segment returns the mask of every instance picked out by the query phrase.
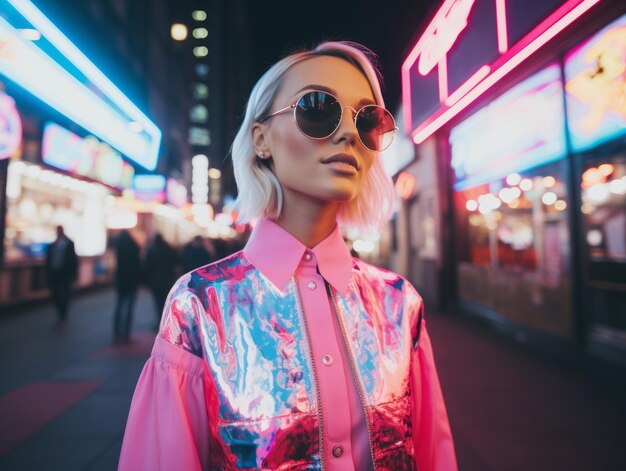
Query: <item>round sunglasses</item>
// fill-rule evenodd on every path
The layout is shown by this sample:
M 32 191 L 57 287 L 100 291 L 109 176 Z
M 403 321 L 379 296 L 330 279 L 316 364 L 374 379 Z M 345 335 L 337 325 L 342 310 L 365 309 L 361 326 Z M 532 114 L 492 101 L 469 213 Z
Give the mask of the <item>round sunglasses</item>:
M 388 110 L 381 106 L 373 104 L 363 106 L 358 111 L 349 106 L 342 106 L 338 99 L 330 93 L 316 90 L 305 93 L 294 104 L 279 110 L 259 120 L 260 124 L 272 117 L 293 109 L 294 119 L 300 132 L 311 139 L 324 139 L 330 137 L 338 128 L 342 119 L 344 109 L 349 107 L 354 113 L 354 120 L 360 141 L 369 150 L 379 152 L 387 149 L 393 140 L 397 128 L 393 116 Z

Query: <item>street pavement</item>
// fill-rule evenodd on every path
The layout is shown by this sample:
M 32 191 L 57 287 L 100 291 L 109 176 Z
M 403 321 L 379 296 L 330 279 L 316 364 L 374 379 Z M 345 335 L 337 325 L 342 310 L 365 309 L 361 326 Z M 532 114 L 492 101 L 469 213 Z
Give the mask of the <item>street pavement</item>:
M 429 313 L 427 319 L 455 440 L 460 469 L 469 471 L 490 470 L 623 470 L 626 462 L 626 391 L 621 387 L 542 355 L 471 320 Z M 62 333 L 54 329 L 54 313 L 51 305 L 39 305 L 0 316 L 0 470 L 116 470 L 126 417 L 136 382 L 152 346 L 156 319 L 151 298 L 145 290 L 140 293 L 136 307 L 133 337 L 128 345 L 114 345 L 112 341 L 113 290 L 103 290 L 77 296 L 73 302 L 68 329 Z

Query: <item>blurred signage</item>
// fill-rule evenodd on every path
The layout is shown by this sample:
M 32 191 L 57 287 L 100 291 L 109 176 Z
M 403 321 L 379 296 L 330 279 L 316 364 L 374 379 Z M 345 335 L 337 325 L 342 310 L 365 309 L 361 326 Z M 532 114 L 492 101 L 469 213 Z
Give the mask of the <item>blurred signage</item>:
M 416 186 L 416 181 L 414 176 L 409 173 L 405 172 L 401 172 L 398 176 L 395 185 L 396 192 L 402 199 L 407 200 L 411 199 L 414 195 L 414 193 Z
M 626 15 L 623 15 L 566 55 L 565 61 L 566 93 L 568 121 L 573 151 L 582 151 L 600 143 L 626 134 L 626 90 L 625 86 L 626 56 Z
M 68 172 L 88 177 L 111 186 L 123 189 L 131 187 L 135 169 L 108 145 L 91 136 L 83 138 L 54 123 L 47 123 L 44 128 L 42 144 L 42 159 L 44 163 Z
M 556 160 L 566 155 L 565 122 L 563 103 L 563 89 L 559 64 L 553 64 L 520 83 L 451 130 L 449 137 L 452 157 L 451 163 L 455 176 L 455 189 L 459 190 L 475 186 L 505 176 L 509 173 L 530 168 Z
M 208 174 L 209 172 L 209 161 L 207 155 L 199 154 L 192 157 L 192 202 L 195 204 L 204 204 L 208 203 L 208 198 L 209 188 L 208 184 L 209 178 Z
M 142 201 L 154 201 L 165 202 L 166 180 L 163 175 L 153 174 L 146 174 L 144 175 L 135 175 L 133 182 L 133 191 L 136 198 Z
M 20 147 L 22 140 L 22 126 L 20 116 L 16 108 L 14 99 L 0 91 L 0 159 L 12 157 Z
M 405 60 L 402 67 L 402 81 L 405 131 L 409 134 L 415 143 L 421 143 L 467 107 L 502 78 L 581 16 L 601 0 L 446 0 L 429 24 Z
M 187 188 L 181 183 L 177 180 L 172 178 L 167 178 L 166 197 L 166 202 L 174 206 L 179 208 L 185 206 L 187 202 Z
M 396 123 L 399 129 L 395 134 L 394 139 L 390 147 L 383 152 L 382 161 L 384 168 L 389 175 L 393 176 L 399 171 L 413 161 L 415 157 L 415 150 L 413 142 L 404 131 L 402 112 L 402 107 L 400 107 L 396 116 Z
M 157 126 L 138 109 L 48 18 L 29 1 L 19 0 L 0 0 L 2 15 L 0 19 L 0 73 L 54 109 L 112 146 L 138 164 L 150 170 L 156 167 L 161 137 L 161 133 Z M 16 28 L 26 23 L 38 30 L 42 37 L 36 41 L 31 41 L 23 37 Z

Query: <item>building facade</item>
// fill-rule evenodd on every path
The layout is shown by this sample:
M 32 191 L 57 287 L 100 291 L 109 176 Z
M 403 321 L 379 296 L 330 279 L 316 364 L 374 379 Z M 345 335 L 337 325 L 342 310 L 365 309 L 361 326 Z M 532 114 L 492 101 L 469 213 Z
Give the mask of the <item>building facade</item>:
M 445 1 L 409 53 L 402 70 L 405 131 L 416 143 L 416 160 L 401 170 L 418 180 L 414 196 L 404 203 L 403 226 L 415 228 L 406 232 L 405 254 L 418 259 L 407 272 L 426 297 L 441 307 L 457 307 L 487 319 L 523 338 L 534 338 L 545 345 L 557 344 L 603 355 L 606 359 L 623 363 L 626 358 L 626 118 L 625 110 L 626 24 L 625 8 L 622 3 L 609 0 L 530 2 Z M 436 183 L 428 185 L 421 189 L 419 181 Z

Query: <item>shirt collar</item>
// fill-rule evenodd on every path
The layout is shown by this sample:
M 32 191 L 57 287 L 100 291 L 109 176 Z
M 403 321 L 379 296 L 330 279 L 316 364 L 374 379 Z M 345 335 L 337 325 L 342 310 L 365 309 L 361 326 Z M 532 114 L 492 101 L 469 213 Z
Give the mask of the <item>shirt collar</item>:
M 244 254 L 248 260 L 268 278 L 276 286 L 282 290 L 296 270 L 308 248 L 279 225 L 269 219 L 262 219 L 256 224 L 244 249 Z M 320 274 L 332 285 L 335 290 L 343 296 L 347 294 L 348 286 L 352 272 L 352 258 L 337 225 L 332 233 L 311 250 L 316 257 Z

